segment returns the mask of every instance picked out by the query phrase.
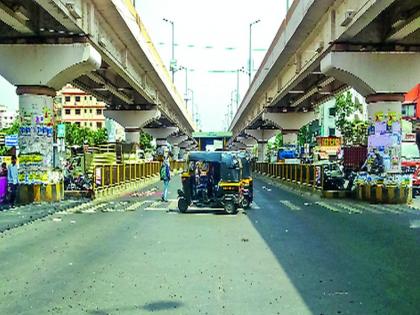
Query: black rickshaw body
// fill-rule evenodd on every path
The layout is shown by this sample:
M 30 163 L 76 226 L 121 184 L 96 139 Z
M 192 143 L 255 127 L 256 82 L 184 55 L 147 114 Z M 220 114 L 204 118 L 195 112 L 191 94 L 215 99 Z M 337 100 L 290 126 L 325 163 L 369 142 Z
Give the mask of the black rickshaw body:
M 182 175 L 182 190 L 178 191 L 180 198 L 178 204 L 180 211 L 184 212 L 190 205 L 214 207 L 224 207 L 227 212 L 236 212 L 237 207 L 241 204 L 241 161 L 237 156 L 229 152 L 222 151 L 218 152 L 190 152 L 188 156 L 186 164 L 187 168 Z
M 253 182 L 251 166 L 251 157 L 248 153 L 243 151 L 239 151 L 237 154 L 240 159 L 241 159 L 242 167 L 241 185 L 243 198 L 243 207 L 246 208 L 250 207 L 253 201 Z

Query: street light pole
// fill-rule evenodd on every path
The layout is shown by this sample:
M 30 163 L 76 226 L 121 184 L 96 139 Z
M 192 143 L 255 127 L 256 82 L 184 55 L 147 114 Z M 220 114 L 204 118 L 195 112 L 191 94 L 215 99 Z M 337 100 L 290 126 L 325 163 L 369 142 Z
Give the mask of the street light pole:
M 192 115 L 194 121 L 195 112 L 194 107 L 194 91 L 190 89 L 187 90 L 191 93 L 191 103 Z
M 242 69 L 238 69 L 237 71 L 236 86 L 236 110 L 238 109 L 239 105 L 239 74 L 241 70 Z
M 249 85 L 251 85 L 252 69 L 252 26 L 260 22 L 260 19 L 258 19 L 249 24 L 249 59 L 248 63 L 249 69 Z
M 172 55 L 170 65 L 170 70 L 172 74 L 172 82 L 174 82 L 175 66 L 174 64 L 175 60 L 175 37 L 174 26 L 174 22 L 165 18 L 163 18 L 163 22 L 164 21 L 171 24 L 172 32 Z

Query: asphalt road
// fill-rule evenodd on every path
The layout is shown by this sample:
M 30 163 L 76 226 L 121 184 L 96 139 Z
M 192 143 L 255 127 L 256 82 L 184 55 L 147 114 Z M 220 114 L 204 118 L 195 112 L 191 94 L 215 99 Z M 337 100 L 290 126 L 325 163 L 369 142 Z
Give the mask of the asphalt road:
M 272 314 L 420 314 L 420 211 L 400 206 L 376 206 L 348 201 L 319 201 L 295 194 L 257 179 L 254 208 L 234 216 L 223 215 L 216 211 L 204 210 L 183 214 L 176 212 L 176 190 L 180 182 L 178 178 L 171 183 L 170 204 L 160 203 L 158 194 L 152 191 L 140 196 L 128 196 L 106 203 L 92 204 L 83 215 L 63 212 L 0 234 L 0 314 Z

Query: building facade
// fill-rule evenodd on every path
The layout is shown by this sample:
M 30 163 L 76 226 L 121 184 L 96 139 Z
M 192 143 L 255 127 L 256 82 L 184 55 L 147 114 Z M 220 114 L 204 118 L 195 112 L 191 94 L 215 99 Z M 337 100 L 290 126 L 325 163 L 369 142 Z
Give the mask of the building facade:
M 335 97 L 319 106 L 319 115 L 320 135 L 321 137 L 335 136 L 340 137 L 341 135 L 339 131 L 336 126 L 336 121 L 335 114 L 336 116 L 335 101 Z M 365 102 L 364 103 L 364 98 L 353 89 L 348 90 L 351 94 L 354 102 L 358 102 L 362 104 L 361 112 L 355 113 L 347 118 L 350 120 L 358 119 L 359 120 L 367 120 L 367 106 Z
M 104 118 L 105 103 L 97 101 L 97 99 L 81 90 L 74 87 L 68 84 L 61 90 L 57 93 L 57 97 L 55 99 L 55 103 L 57 114 L 57 119 L 63 123 L 71 123 L 79 125 L 81 127 L 97 130 L 105 127 L 105 116 Z
M 15 121 L 18 116 L 18 115 L 17 111 L 12 111 L 7 108 L 8 107 L 4 105 L 0 105 L 0 129 L 2 129 L 9 128 Z

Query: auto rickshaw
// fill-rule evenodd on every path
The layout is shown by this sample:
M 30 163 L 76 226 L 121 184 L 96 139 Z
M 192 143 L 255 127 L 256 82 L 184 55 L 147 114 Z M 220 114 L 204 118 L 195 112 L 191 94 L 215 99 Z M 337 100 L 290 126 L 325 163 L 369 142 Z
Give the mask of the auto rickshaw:
M 179 199 L 178 200 L 178 209 L 183 213 L 187 211 L 189 206 L 193 205 L 199 207 L 223 207 L 226 213 L 235 214 L 242 202 L 241 185 L 241 173 L 242 169 L 241 162 L 237 155 L 229 152 L 190 152 L 188 156 L 186 164 L 187 168 L 182 175 L 182 190 L 178 190 Z
M 242 197 L 242 206 L 245 210 L 251 207 L 253 200 L 253 180 L 251 172 L 251 158 L 249 154 L 244 151 L 240 151 L 237 153 L 239 158 L 241 159 L 242 169 L 241 183 L 243 199 Z

